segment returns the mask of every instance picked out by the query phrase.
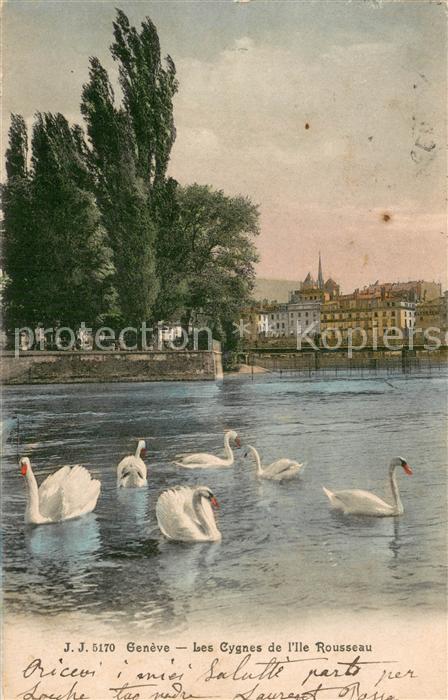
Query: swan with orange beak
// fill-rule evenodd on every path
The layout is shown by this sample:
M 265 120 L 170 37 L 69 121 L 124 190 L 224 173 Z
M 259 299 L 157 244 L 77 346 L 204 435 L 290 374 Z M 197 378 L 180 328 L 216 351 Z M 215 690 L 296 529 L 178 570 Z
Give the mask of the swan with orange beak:
M 370 492 L 361 490 L 348 490 L 333 492 L 323 487 L 324 492 L 327 496 L 332 506 L 345 514 L 382 517 L 403 515 L 404 509 L 400 497 L 396 476 L 396 468 L 401 467 L 406 474 L 410 476 L 414 473 L 404 457 L 395 457 L 391 462 L 389 468 L 389 473 L 392 501 L 392 505 L 384 501 L 374 494 Z

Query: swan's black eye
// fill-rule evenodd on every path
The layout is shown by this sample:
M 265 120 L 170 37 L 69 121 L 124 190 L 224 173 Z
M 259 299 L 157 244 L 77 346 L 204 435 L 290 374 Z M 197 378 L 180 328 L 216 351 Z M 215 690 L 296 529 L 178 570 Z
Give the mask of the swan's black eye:
M 404 459 L 400 458 L 401 465 L 403 466 L 407 463 L 406 462 Z

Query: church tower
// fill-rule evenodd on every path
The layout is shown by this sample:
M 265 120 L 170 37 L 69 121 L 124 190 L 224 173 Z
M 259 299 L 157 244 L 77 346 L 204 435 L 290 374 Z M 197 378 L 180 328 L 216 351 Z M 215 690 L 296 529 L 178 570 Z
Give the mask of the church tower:
M 322 272 L 321 255 L 320 250 L 319 252 L 319 256 L 318 275 L 317 284 L 318 288 L 322 290 L 324 287 L 324 281 Z

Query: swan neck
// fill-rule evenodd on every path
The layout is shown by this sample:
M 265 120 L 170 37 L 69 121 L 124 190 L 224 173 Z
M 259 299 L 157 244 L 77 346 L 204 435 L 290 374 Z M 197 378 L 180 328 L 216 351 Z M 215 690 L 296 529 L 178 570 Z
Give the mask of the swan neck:
M 252 452 L 254 456 L 257 468 L 257 474 L 259 475 L 263 473 L 263 469 L 262 469 L 260 457 L 258 451 L 254 448 L 252 446 Z
M 140 443 L 138 443 L 135 453 L 135 458 L 140 458 L 140 454 L 143 448 L 143 445 Z
M 28 466 L 25 478 L 28 493 L 27 495 L 26 520 L 30 522 L 36 522 L 42 519 L 39 509 L 39 498 L 37 481 L 30 465 Z
M 212 508 L 208 499 L 201 494 L 196 492 L 194 496 L 194 508 L 198 519 L 202 527 L 203 534 L 211 539 L 219 539 L 220 534 L 217 528 Z
M 228 433 L 226 433 L 224 437 L 224 442 L 225 454 L 228 460 L 230 460 L 230 465 L 233 461 L 233 453 L 232 449 L 230 445 L 230 439 Z
M 390 483 L 391 489 L 395 510 L 399 513 L 403 513 L 403 506 L 400 497 L 398 485 L 396 477 L 396 465 L 390 467 Z

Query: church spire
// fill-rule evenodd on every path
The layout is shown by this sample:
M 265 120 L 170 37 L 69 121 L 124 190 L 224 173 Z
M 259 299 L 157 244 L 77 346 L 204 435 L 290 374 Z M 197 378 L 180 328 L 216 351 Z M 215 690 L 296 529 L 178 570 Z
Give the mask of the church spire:
M 322 272 L 321 255 L 320 250 L 319 253 L 319 257 L 318 276 L 318 281 L 317 279 L 318 287 L 319 289 L 323 289 L 324 285 L 324 281 Z

